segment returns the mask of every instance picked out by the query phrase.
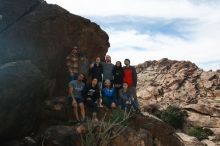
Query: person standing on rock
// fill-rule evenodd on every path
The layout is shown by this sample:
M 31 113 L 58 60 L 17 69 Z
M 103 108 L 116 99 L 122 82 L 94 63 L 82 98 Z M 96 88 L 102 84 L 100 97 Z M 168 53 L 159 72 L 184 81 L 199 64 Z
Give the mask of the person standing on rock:
M 101 62 L 101 64 L 103 67 L 103 76 L 102 81 L 103 79 L 102 84 L 103 85 L 105 85 L 105 80 L 109 80 L 111 81 L 111 85 L 114 85 L 112 84 L 113 82 L 113 74 L 112 74 L 114 66 L 111 62 L 111 57 L 108 55 L 106 55 L 105 58 L 105 62 Z M 95 65 L 95 63 L 92 63 L 90 66 L 90 68 L 93 68 Z
M 74 46 L 72 50 L 71 54 L 66 57 L 68 70 L 69 72 L 69 79 L 70 77 L 69 81 L 76 80 L 79 74 L 79 64 L 80 60 L 79 56 L 80 58 L 79 48 L 76 46 Z
M 124 62 L 125 66 L 123 68 L 123 82 L 126 82 L 130 91 L 132 94 L 132 96 L 134 99 L 135 104 L 138 106 L 138 110 L 139 109 L 139 105 L 138 103 L 136 90 L 137 82 L 137 75 L 135 67 L 130 65 L 130 61 L 129 59 L 125 59 Z
M 84 88 L 85 84 L 83 81 L 85 77 L 83 74 L 79 74 L 78 79 L 76 80 L 71 81 L 69 84 L 69 93 L 71 98 L 72 96 L 72 104 L 74 113 L 77 121 L 79 122 L 80 120 L 78 113 L 78 106 L 80 107 L 81 119 L 83 121 L 85 120 L 85 116 L 84 101 L 82 96 L 82 92 Z
M 92 78 L 96 78 L 98 81 L 98 86 L 101 91 L 101 87 L 103 78 L 103 64 L 102 66 L 100 57 L 97 57 L 95 63 L 90 65 L 89 73 L 91 74 Z
M 111 62 L 111 57 L 108 55 L 106 55 L 105 58 L 105 62 L 102 62 L 103 68 L 103 83 L 105 83 L 105 80 L 110 80 L 111 81 L 111 85 L 114 85 L 112 84 L 113 82 L 113 74 L 112 74 L 114 66 Z
M 122 65 L 120 61 L 117 61 L 116 64 L 113 69 L 113 85 L 116 91 L 116 95 L 117 101 L 119 96 L 119 91 L 122 87 L 123 81 L 123 70 Z

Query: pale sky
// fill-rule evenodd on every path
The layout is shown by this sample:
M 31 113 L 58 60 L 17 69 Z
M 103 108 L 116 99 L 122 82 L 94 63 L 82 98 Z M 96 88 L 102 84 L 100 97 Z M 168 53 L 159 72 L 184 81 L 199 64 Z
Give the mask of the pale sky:
M 137 64 L 149 60 L 158 60 L 162 58 L 166 58 L 180 60 L 189 60 L 195 63 L 200 67 L 206 70 L 213 69 L 213 70 L 220 69 L 220 0 L 107 0 L 45 0 L 49 3 L 57 4 L 74 14 L 87 18 L 101 26 L 101 28 L 107 32 L 109 36 L 111 45 L 108 54 L 112 56 L 113 64 L 118 60 L 122 61 L 126 58 L 130 58 L 132 65 Z

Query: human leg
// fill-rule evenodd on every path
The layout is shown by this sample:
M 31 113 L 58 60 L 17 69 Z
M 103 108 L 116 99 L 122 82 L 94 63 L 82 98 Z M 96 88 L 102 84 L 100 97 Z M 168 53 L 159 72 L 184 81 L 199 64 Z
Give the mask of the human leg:
M 66 112 L 68 120 L 72 120 L 73 119 L 72 110 L 72 97 L 70 96 L 66 96 Z
M 80 108 L 80 113 L 83 121 L 84 119 L 85 121 L 85 109 L 84 104 L 82 99 L 77 99 L 77 102 Z
M 74 113 L 77 121 L 79 121 L 78 109 L 78 105 L 76 101 L 75 103 L 73 100 L 72 104 Z
M 80 112 L 82 117 L 82 120 L 85 120 L 85 108 L 83 103 L 81 103 L 79 104 L 80 108 Z

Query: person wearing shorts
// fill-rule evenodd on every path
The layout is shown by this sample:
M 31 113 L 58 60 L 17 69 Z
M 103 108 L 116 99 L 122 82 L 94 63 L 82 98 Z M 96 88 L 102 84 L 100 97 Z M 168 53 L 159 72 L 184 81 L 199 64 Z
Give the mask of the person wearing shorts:
M 85 86 L 85 83 L 83 82 L 84 78 L 84 75 L 83 74 L 79 74 L 78 78 L 76 79 L 78 80 L 74 80 L 69 83 L 69 92 L 70 96 L 72 99 L 72 105 L 75 116 L 77 121 L 81 121 L 80 120 L 78 112 L 78 107 L 80 108 L 80 112 L 81 120 L 83 121 L 85 120 L 85 116 L 84 101 L 82 96 L 82 92 Z

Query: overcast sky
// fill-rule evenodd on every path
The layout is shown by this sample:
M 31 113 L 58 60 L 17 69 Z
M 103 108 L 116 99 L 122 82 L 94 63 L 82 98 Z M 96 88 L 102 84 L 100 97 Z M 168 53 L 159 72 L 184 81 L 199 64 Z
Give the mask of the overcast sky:
M 220 0 L 107 0 L 45 0 L 49 3 L 57 4 L 66 9 L 72 13 L 88 18 L 99 25 L 107 32 L 110 38 L 110 46 L 108 54 L 112 56 L 113 63 L 118 60 L 122 61 L 126 58 L 130 58 L 132 64 L 137 64 L 149 60 L 158 60 L 162 58 L 166 58 L 180 60 L 189 60 L 195 63 L 200 67 L 206 70 L 213 69 L 213 70 L 220 69 Z

